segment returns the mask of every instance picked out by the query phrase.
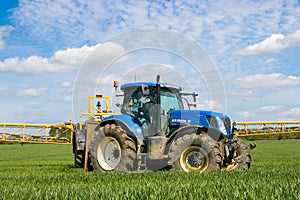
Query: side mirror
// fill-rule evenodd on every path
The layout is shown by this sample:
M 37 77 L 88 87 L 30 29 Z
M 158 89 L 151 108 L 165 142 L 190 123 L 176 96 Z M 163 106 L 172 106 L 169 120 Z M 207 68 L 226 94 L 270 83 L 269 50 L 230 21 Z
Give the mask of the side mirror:
M 143 95 L 149 95 L 150 93 L 149 86 L 147 85 L 142 85 L 142 91 Z
M 120 108 L 123 106 L 119 103 L 116 103 L 116 105 L 119 109 Z
M 168 114 L 169 113 L 165 110 L 163 110 L 162 113 L 163 116 L 167 116 Z
M 192 94 L 194 102 L 198 101 L 196 99 L 196 98 L 198 95 L 198 93 L 193 92 L 193 94 Z M 195 107 L 196 107 L 196 106 L 195 105 Z

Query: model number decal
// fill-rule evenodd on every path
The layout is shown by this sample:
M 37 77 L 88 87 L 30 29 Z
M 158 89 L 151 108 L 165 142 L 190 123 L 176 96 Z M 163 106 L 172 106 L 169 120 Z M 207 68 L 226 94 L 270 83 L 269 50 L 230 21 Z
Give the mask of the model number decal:
M 172 119 L 171 122 L 185 123 L 191 123 L 191 120 L 177 119 Z

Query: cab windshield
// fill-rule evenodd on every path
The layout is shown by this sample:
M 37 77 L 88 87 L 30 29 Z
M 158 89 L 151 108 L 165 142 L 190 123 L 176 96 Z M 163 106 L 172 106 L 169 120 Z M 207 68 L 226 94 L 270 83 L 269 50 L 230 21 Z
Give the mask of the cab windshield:
M 179 96 L 178 92 L 174 92 L 171 90 L 167 88 L 162 88 L 161 91 L 161 103 L 162 109 L 167 111 L 168 113 L 171 110 L 183 110 L 183 105 Z
M 140 123 L 142 127 L 143 131 L 145 135 L 150 135 L 155 134 L 155 125 L 157 122 L 156 118 L 157 106 L 157 99 L 156 97 L 157 93 L 155 87 L 149 87 L 149 94 L 143 94 L 141 86 L 136 88 L 131 88 L 123 91 L 125 95 L 124 98 L 123 105 L 121 111 L 124 114 L 128 114 L 136 118 Z M 165 132 L 167 129 L 168 119 L 167 114 L 172 110 L 183 110 L 183 105 L 181 99 L 179 95 L 179 91 L 174 89 L 174 90 L 167 88 L 161 88 L 161 105 L 160 103 L 162 113 L 161 118 L 162 131 Z
M 155 87 L 150 87 L 150 92 L 148 95 L 144 95 L 141 88 L 139 86 L 138 88 L 134 88 L 131 90 L 124 91 L 125 94 L 123 103 L 122 112 L 122 113 L 137 115 L 138 112 L 149 111 L 150 107 L 157 104 L 156 99 Z M 167 88 L 161 88 L 161 109 L 166 111 L 168 112 L 171 110 L 183 110 L 183 104 L 179 95 L 179 91 L 172 91 L 171 89 Z

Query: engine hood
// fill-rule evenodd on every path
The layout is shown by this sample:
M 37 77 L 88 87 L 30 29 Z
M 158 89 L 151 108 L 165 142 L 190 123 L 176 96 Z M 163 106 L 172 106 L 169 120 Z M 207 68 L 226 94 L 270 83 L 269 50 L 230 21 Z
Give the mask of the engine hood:
M 230 136 L 232 133 L 233 125 L 232 121 L 230 117 L 221 113 L 211 111 L 197 110 L 173 110 L 170 112 L 169 125 L 172 126 L 179 126 L 196 125 L 203 126 L 209 128 L 217 129 L 219 131 L 225 136 Z

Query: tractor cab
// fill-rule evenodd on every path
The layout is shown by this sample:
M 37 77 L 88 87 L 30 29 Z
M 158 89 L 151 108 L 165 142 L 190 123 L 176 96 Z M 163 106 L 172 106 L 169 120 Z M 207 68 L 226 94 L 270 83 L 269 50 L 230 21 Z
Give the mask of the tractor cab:
M 167 130 L 168 124 L 168 116 L 171 110 L 183 110 L 183 103 L 180 94 L 182 88 L 178 86 L 161 83 L 158 88 L 156 83 L 148 82 L 137 82 L 135 83 L 129 83 L 121 86 L 121 89 L 124 93 L 123 103 L 121 109 L 121 113 L 124 114 L 130 115 L 138 120 L 143 130 L 145 136 L 152 136 L 160 133 L 165 134 Z

